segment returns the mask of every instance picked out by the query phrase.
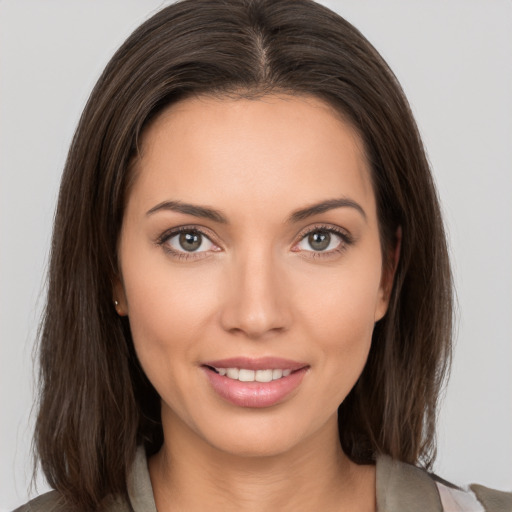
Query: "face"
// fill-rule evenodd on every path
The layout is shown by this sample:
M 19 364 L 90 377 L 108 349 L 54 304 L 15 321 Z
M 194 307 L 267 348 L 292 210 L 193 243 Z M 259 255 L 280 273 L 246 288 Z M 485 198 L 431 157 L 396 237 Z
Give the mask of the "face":
M 164 432 L 192 436 L 218 450 L 235 454 L 278 454 L 306 442 L 337 423 L 337 409 L 356 382 L 368 356 L 374 323 L 386 313 L 388 280 L 383 274 L 375 198 L 360 138 L 329 106 L 312 97 L 267 96 L 259 100 L 199 98 L 187 99 L 166 109 L 144 133 L 141 155 L 135 166 L 135 181 L 128 198 L 119 245 L 120 278 L 114 291 L 121 313 L 128 315 L 137 354 L 146 374 L 161 397 Z

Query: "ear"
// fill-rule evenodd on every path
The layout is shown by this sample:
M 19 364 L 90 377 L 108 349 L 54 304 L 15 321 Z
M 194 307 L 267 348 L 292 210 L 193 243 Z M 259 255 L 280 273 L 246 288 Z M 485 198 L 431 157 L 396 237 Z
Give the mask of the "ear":
M 400 225 L 395 232 L 395 245 L 389 250 L 388 259 L 388 264 L 384 265 L 379 289 L 378 302 L 375 313 L 375 322 L 376 322 L 383 318 L 387 311 L 393 286 L 395 276 L 400 256 L 402 237 L 402 229 Z
M 119 316 L 127 316 L 128 312 L 128 308 L 124 286 L 120 277 L 116 276 L 112 285 L 113 289 L 113 301 L 115 309 Z

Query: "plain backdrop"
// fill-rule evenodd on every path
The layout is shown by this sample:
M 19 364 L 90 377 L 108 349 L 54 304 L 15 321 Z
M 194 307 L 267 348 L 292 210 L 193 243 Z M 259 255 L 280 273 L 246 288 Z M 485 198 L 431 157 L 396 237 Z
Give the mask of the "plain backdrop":
M 458 298 L 457 341 L 452 375 L 443 404 L 439 425 L 439 456 L 434 470 L 446 479 L 459 483 L 476 482 L 512 491 L 512 51 L 512 2 L 508 0 L 333 0 L 324 2 L 359 28 L 384 56 L 401 82 L 413 108 L 432 164 L 446 220 Z M 0 1 L 0 429 L 0 511 L 10 510 L 28 499 L 31 473 L 30 451 L 34 386 L 32 354 L 37 325 L 44 298 L 44 274 L 48 258 L 53 213 L 66 152 L 81 111 L 91 89 L 108 59 L 133 29 L 168 2 L 142 0 L 5 0 Z M 45 480 L 39 479 L 39 493 L 46 489 Z

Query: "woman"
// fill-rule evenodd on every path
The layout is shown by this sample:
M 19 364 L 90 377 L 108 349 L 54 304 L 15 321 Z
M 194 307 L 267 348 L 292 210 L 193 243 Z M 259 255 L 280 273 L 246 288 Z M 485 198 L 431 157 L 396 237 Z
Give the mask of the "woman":
M 436 510 L 456 499 L 465 510 L 505 510 L 511 496 L 475 487 L 472 492 L 455 491 L 412 465 L 429 468 L 433 458 L 436 401 L 450 357 L 452 293 L 446 246 L 436 195 L 418 133 L 403 94 L 381 57 L 352 26 L 326 9 L 307 1 L 249 2 L 184 1 L 160 12 L 135 32 L 111 60 L 89 100 L 73 142 L 63 178 L 55 226 L 47 306 L 41 340 L 42 393 L 35 439 L 43 471 L 56 491 L 33 501 L 27 510 L 76 509 L 85 510 L 221 510 L 240 509 L 407 510 L 421 502 L 421 510 Z

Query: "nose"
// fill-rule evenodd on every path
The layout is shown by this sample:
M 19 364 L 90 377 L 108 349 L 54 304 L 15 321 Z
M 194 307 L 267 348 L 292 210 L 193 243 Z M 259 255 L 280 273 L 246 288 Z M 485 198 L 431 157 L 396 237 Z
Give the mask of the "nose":
M 242 335 L 252 339 L 261 339 L 287 330 L 291 322 L 290 293 L 283 270 L 278 268 L 272 255 L 259 251 L 238 258 L 229 270 L 229 276 L 224 299 L 221 306 L 220 319 L 223 329 L 233 334 Z

